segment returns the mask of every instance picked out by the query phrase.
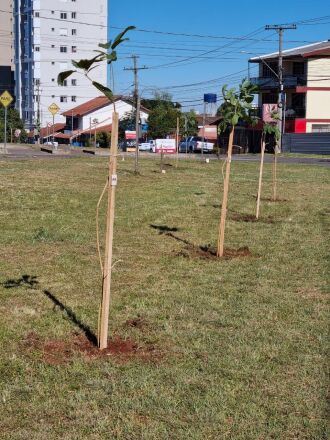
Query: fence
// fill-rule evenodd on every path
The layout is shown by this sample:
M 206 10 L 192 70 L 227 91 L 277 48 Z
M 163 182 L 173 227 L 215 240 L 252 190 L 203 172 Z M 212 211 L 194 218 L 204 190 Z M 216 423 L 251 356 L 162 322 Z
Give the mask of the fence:
M 330 155 L 330 132 L 328 133 L 305 133 L 301 134 L 295 133 L 288 133 L 283 135 L 283 142 L 282 146 L 283 152 L 299 153 L 312 154 L 319 154 Z

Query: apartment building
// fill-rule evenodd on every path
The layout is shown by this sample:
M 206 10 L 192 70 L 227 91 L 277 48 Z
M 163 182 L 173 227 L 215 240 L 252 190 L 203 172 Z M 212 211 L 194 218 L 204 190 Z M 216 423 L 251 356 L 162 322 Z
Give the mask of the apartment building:
M 0 23 L 0 95 L 4 90 L 8 90 L 13 96 L 14 92 L 14 73 L 13 50 L 13 0 L 1 0 Z
M 284 129 L 286 133 L 305 133 L 330 132 L 330 40 L 283 51 L 283 74 L 285 99 L 284 116 L 285 120 Z M 250 80 L 259 87 L 258 105 L 261 111 L 264 104 L 276 104 L 278 100 L 279 85 L 278 80 L 278 53 L 273 53 L 264 56 L 251 58 L 249 62 L 259 64 L 259 76 Z
M 61 110 L 55 117 L 55 123 L 65 122 L 65 118 L 61 114 L 67 110 L 99 95 L 99 93 L 84 76 L 77 74 L 72 75 L 62 86 L 58 86 L 57 77 L 59 72 L 72 69 L 71 59 L 77 60 L 94 56 L 98 43 L 107 41 L 107 23 L 108 19 L 107 0 L 14 0 L 15 60 L 15 83 L 16 105 L 27 128 L 32 129 L 38 126 L 43 126 L 52 121 L 52 116 L 48 110 L 49 104 L 56 103 Z M 107 66 L 105 62 L 91 73 L 92 79 L 106 85 L 107 79 Z

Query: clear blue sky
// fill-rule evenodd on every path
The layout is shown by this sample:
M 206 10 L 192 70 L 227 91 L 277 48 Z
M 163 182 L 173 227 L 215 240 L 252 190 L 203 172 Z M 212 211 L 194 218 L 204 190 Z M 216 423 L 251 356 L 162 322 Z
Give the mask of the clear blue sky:
M 298 30 L 285 32 L 284 47 L 288 48 L 303 45 L 312 42 L 330 39 L 330 4 L 329 0 L 279 0 L 275 2 L 265 2 L 258 0 L 241 0 L 224 2 L 220 0 L 206 0 L 197 2 L 184 0 L 145 0 L 141 2 L 134 0 L 109 0 L 109 14 L 110 36 L 116 35 L 120 29 L 132 24 L 141 30 L 201 35 L 228 38 L 204 38 L 196 36 L 169 35 L 151 32 L 133 31 L 130 35 L 130 41 L 123 44 L 119 50 L 120 60 L 115 66 L 116 93 L 129 93 L 132 89 L 133 73 L 122 70 L 125 66 L 132 67 L 132 61 L 129 57 L 133 54 L 139 55 L 139 64 L 151 68 L 140 72 L 140 87 L 145 97 L 152 94 L 150 87 L 167 90 L 188 109 L 190 107 L 200 109 L 199 100 L 201 101 L 204 92 L 219 93 L 223 83 L 237 84 L 242 77 L 247 76 L 247 71 L 222 79 L 221 77 L 247 69 L 249 57 L 276 51 L 278 46 L 276 34 L 272 31 L 264 31 L 264 25 L 269 24 L 296 22 L 313 18 L 329 16 L 321 22 L 307 25 L 298 25 Z M 245 37 L 251 33 L 250 40 L 231 40 L 230 37 Z M 196 86 L 188 86 L 194 83 L 204 82 L 210 80 L 216 81 Z M 186 87 L 173 88 L 182 85 Z M 261 41 L 265 39 L 274 41 Z

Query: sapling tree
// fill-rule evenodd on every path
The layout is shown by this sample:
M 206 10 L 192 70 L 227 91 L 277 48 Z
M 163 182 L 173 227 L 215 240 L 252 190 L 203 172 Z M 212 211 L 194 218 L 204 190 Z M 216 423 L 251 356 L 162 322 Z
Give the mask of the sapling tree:
M 238 91 L 234 88 L 229 89 L 225 85 L 222 90 L 224 102 L 219 110 L 222 121 L 220 124 L 220 131 L 224 131 L 230 126 L 230 131 L 227 156 L 226 165 L 226 169 L 224 181 L 224 187 L 218 238 L 217 253 L 217 257 L 222 257 L 224 253 L 224 244 L 225 230 L 227 211 L 229 187 L 231 163 L 233 145 L 235 128 L 239 121 L 244 121 L 253 124 L 257 121 L 251 116 L 252 104 L 256 87 L 247 80 L 245 78 L 240 85 Z
M 97 206 L 97 220 L 98 218 L 98 209 L 106 190 L 108 194 L 108 200 L 106 226 L 106 233 L 104 263 L 100 255 L 100 260 L 103 278 L 102 283 L 102 299 L 100 309 L 98 327 L 98 344 L 100 349 L 105 349 L 108 345 L 108 328 L 112 263 L 112 250 L 114 221 L 115 201 L 115 191 L 117 183 L 116 169 L 117 165 L 118 131 L 119 116 L 115 108 L 115 103 L 113 97 L 113 91 L 108 87 L 93 80 L 89 74 L 102 63 L 106 62 L 110 65 L 117 60 L 117 55 L 116 48 L 129 38 L 123 38 L 128 31 L 135 29 L 133 26 L 129 26 L 115 37 L 115 39 L 104 44 L 101 43 L 97 46 L 101 49 L 94 51 L 98 54 L 90 59 L 82 59 L 78 61 L 72 61 L 74 69 L 62 72 L 58 76 L 58 84 L 63 85 L 63 82 L 74 73 L 78 73 L 84 75 L 92 84 L 97 89 L 113 103 L 114 107 L 112 118 L 111 148 L 110 153 L 108 177 L 107 181 Z M 97 236 L 98 238 L 98 224 L 97 226 Z M 97 238 L 98 245 L 99 250 L 99 241 Z
M 256 215 L 256 219 L 260 218 L 259 217 L 262 183 L 263 171 L 264 159 L 266 143 L 266 139 L 267 135 L 271 135 L 275 136 L 276 142 L 277 143 L 280 137 L 278 126 L 271 123 L 265 123 L 263 127 L 262 135 L 261 140 L 261 156 L 259 172 L 259 180 L 257 198 Z M 277 113 L 274 112 L 271 116 L 274 121 L 276 121 Z M 273 181 L 274 183 L 274 178 Z

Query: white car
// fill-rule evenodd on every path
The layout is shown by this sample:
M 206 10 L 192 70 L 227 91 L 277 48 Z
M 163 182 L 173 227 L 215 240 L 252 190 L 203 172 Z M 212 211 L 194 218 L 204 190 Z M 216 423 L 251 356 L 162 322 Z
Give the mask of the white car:
M 143 151 L 154 152 L 154 141 L 148 141 L 150 142 L 146 142 L 139 144 L 139 151 Z
M 55 146 L 53 147 L 57 148 L 59 144 L 57 143 L 59 142 L 54 142 L 48 141 L 43 145 L 51 146 Z

